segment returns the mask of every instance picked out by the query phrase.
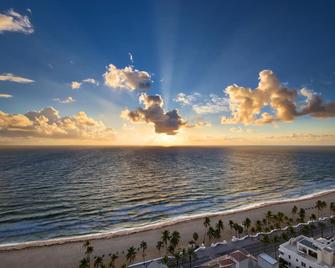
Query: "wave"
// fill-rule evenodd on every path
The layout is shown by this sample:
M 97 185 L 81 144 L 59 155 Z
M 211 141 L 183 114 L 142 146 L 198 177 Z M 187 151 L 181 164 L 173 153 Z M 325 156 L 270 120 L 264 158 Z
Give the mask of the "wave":
M 0 251 L 7 250 L 29 248 L 34 247 L 49 246 L 57 244 L 62 244 L 74 242 L 80 242 L 88 240 L 106 239 L 118 236 L 122 236 L 140 232 L 163 228 L 164 227 L 169 227 L 173 225 L 207 217 L 223 216 L 231 214 L 234 214 L 268 206 L 293 202 L 296 202 L 311 199 L 320 198 L 327 195 L 335 193 L 335 188 L 321 191 L 293 198 L 277 199 L 266 201 L 257 202 L 235 208 L 217 212 L 202 213 L 185 216 L 178 216 L 164 221 L 160 220 L 155 222 L 134 227 L 122 228 L 116 228 L 110 231 L 88 234 L 42 240 L 14 243 L 6 243 L 0 245 Z

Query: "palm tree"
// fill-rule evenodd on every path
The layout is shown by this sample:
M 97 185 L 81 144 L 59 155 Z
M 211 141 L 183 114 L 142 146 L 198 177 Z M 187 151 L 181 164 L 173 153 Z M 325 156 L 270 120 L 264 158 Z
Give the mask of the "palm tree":
M 287 229 L 291 237 L 295 236 L 295 229 L 291 226 L 289 226 L 288 229 Z
M 275 257 L 277 260 L 277 245 L 280 241 L 280 239 L 276 234 L 275 237 L 274 235 L 272 239 L 271 243 L 272 242 L 274 246 Z
M 330 219 L 331 227 L 332 236 L 334 236 L 334 232 L 335 222 L 335 218 L 333 217 Z
M 198 233 L 196 232 L 194 232 L 192 238 L 193 236 L 193 239 L 195 243 L 196 244 L 199 237 Z
M 244 224 L 245 227 L 248 235 L 249 235 L 249 229 L 251 225 L 251 220 L 248 218 L 246 218 L 243 224 Z
M 90 267 L 89 260 L 88 262 L 87 258 L 84 258 L 80 261 L 79 268 L 89 268 Z
M 115 268 L 115 262 L 118 257 L 119 257 L 117 253 L 115 254 L 114 252 L 111 256 L 110 254 L 110 261 L 108 265 L 108 268 Z
M 204 223 L 203 224 L 205 228 L 205 232 L 204 236 L 203 243 L 205 243 L 206 234 L 208 233 L 208 228 L 210 225 L 210 221 L 209 217 L 205 217 Z
M 96 256 L 95 259 L 94 264 L 94 268 L 103 268 L 105 267 L 103 261 L 103 257 L 105 256 Z
M 265 251 L 265 247 L 267 243 L 268 245 L 270 243 L 270 239 L 268 235 L 266 235 L 266 234 L 262 236 L 260 240 L 263 244 L 263 251 Z
M 233 226 L 234 231 L 235 229 L 235 235 L 237 238 L 238 234 L 239 224 L 238 223 L 234 223 Z
M 144 241 L 143 240 L 140 244 L 140 248 L 142 249 L 142 254 L 143 262 L 144 266 L 146 266 L 145 262 L 145 258 L 146 254 L 145 252 L 147 248 L 147 243 Z
M 194 248 L 191 246 L 189 246 L 187 250 L 188 259 L 189 263 L 189 268 L 192 268 L 192 260 L 194 256 L 195 258 Z
M 219 231 L 220 229 L 220 232 L 224 230 L 224 225 L 222 220 L 221 219 L 217 222 L 216 227 Z
M 318 220 L 320 217 L 320 212 L 323 208 L 323 204 L 321 200 L 318 200 L 316 203 L 315 208 L 319 209 L 318 210 Z
M 84 250 L 85 248 L 85 253 L 88 264 L 90 267 L 90 257 L 94 250 L 92 245 L 91 247 L 90 241 L 86 241 L 83 245 Z
M 306 236 L 309 236 L 310 232 L 310 229 L 308 225 L 304 225 L 301 230 L 301 233 Z
M 330 209 L 330 215 L 335 214 L 335 203 L 333 202 L 331 202 L 329 207 Z
M 180 233 L 178 231 L 174 231 L 173 233 L 172 231 L 172 234 L 170 238 L 170 243 L 175 249 L 179 243 L 180 239 Z
M 305 209 L 301 208 L 299 211 L 299 217 L 301 222 L 304 222 L 305 218 L 305 213 L 306 215 Z
M 325 223 L 323 222 L 319 222 L 318 224 L 320 228 L 321 233 L 321 237 L 325 236 L 324 235 L 324 231 Z
M 210 227 L 208 228 L 207 235 L 209 239 L 209 245 L 214 237 L 215 239 L 215 230 L 214 228 L 210 226 Z
M 286 241 L 284 242 L 288 241 L 288 236 L 286 232 L 284 232 L 283 234 L 282 232 L 281 238 L 282 236 L 282 240 Z
M 291 212 L 292 214 L 292 219 L 295 220 L 295 217 L 298 211 L 298 210 L 297 206 L 294 205 Z
M 313 212 L 310 217 L 310 220 L 315 221 L 316 220 L 316 216 Z
M 231 220 L 229 220 L 229 226 L 232 232 L 233 228 L 234 222 Z
M 163 246 L 163 242 L 162 241 L 158 241 L 156 245 L 156 248 L 159 252 L 160 257 L 161 255 L 161 249 Z
M 327 204 L 324 200 L 322 203 L 322 209 L 326 209 L 327 208 Z M 322 211 L 322 213 L 323 213 L 323 212 Z
M 273 216 L 271 211 L 267 211 L 266 215 L 267 225 L 269 226 L 271 219 Z
M 181 255 L 180 252 L 176 252 L 174 255 L 174 258 L 176 262 L 176 268 L 179 268 L 179 264 L 181 259 Z
M 167 245 L 170 239 L 170 232 L 168 230 L 164 230 L 162 233 L 162 235 L 161 239 L 164 244 L 166 253 L 167 255 Z
M 126 255 L 126 258 L 129 264 L 130 264 L 135 260 L 136 256 L 136 250 L 132 245 L 130 248 L 129 247 Z

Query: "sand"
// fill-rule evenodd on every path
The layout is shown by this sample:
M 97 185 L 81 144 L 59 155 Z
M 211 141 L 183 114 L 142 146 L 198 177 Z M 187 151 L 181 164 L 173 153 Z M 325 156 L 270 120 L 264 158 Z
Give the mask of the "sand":
M 84 256 L 82 245 L 84 241 L 90 240 L 94 248 L 93 256 L 105 254 L 105 260 L 107 261 L 109 253 L 119 252 L 120 256 L 124 250 L 125 255 L 130 246 L 139 247 L 140 242 L 143 240 L 147 242 L 148 246 L 146 259 L 151 259 L 159 256 L 159 252 L 156 248 L 157 241 L 160 240 L 161 232 L 166 229 L 172 231 L 178 231 L 181 235 L 180 247 L 186 246 L 191 239 L 194 231 L 199 234 L 199 242 L 203 240 L 205 230 L 203 223 L 205 215 L 199 215 L 130 230 L 106 233 L 86 236 L 82 236 L 14 244 L 0 246 L 0 267 L 9 267 L 13 268 L 24 267 L 28 268 L 45 267 L 51 268 L 58 267 L 68 268 L 79 267 L 79 262 Z M 224 221 L 225 229 L 222 239 L 231 239 L 232 233 L 228 225 L 229 220 L 240 223 L 248 216 L 252 221 L 261 220 L 265 217 L 266 212 L 270 210 L 274 213 L 281 211 L 291 218 L 291 211 L 293 206 L 306 209 L 306 220 L 313 212 L 316 216 L 318 211 L 314 207 L 317 200 L 322 200 L 328 203 L 335 202 L 335 189 L 294 199 L 278 200 L 262 203 L 253 204 L 234 210 L 227 211 L 220 213 L 207 214 L 210 218 L 213 226 L 220 219 Z M 120 257 L 117 263 L 118 266 L 126 262 L 124 257 Z M 143 261 L 140 251 L 136 258 L 136 262 Z M 331 213 L 328 207 L 324 211 L 324 216 L 328 216 Z M 165 250 L 163 248 L 161 254 L 164 254 Z

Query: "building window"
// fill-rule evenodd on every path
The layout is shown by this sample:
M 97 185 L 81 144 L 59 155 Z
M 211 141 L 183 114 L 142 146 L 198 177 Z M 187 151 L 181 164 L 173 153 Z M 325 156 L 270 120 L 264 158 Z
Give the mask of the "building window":
M 296 259 L 296 262 L 298 262 L 298 259 Z
M 288 255 L 289 259 L 291 259 L 291 257 L 292 256 Z
M 304 267 L 306 267 L 306 264 L 303 262 L 301 262 L 301 266 Z

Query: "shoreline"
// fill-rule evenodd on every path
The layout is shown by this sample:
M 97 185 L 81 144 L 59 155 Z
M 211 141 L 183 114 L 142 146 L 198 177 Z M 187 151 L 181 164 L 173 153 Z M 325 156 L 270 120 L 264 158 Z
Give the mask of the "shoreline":
M 173 225 L 184 224 L 207 217 L 211 218 L 216 217 L 226 217 L 241 213 L 247 213 L 255 209 L 260 209 L 272 206 L 287 204 L 293 202 L 307 201 L 311 199 L 320 198 L 331 194 L 335 194 L 335 188 L 331 188 L 333 189 L 320 191 L 313 193 L 291 198 L 281 199 L 272 199 L 274 200 L 256 202 L 249 205 L 242 206 L 235 208 L 222 211 L 196 214 L 187 216 L 180 216 L 167 220 L 136 227 L 124 228 L 101 233 L 96 233 L 80 235 L 68 236 L 43 240 L 38 240 L 0 244 L 0 252 L 6 251 L 27 249 L 31 248 L 46 247 L 57 245 L 63 245 L 69 243 L 77 243 L 89 240 L 91 241 L 105 239 L 110 239 L 127 236 L 131 235 L 165 228 L 170 229 Z

